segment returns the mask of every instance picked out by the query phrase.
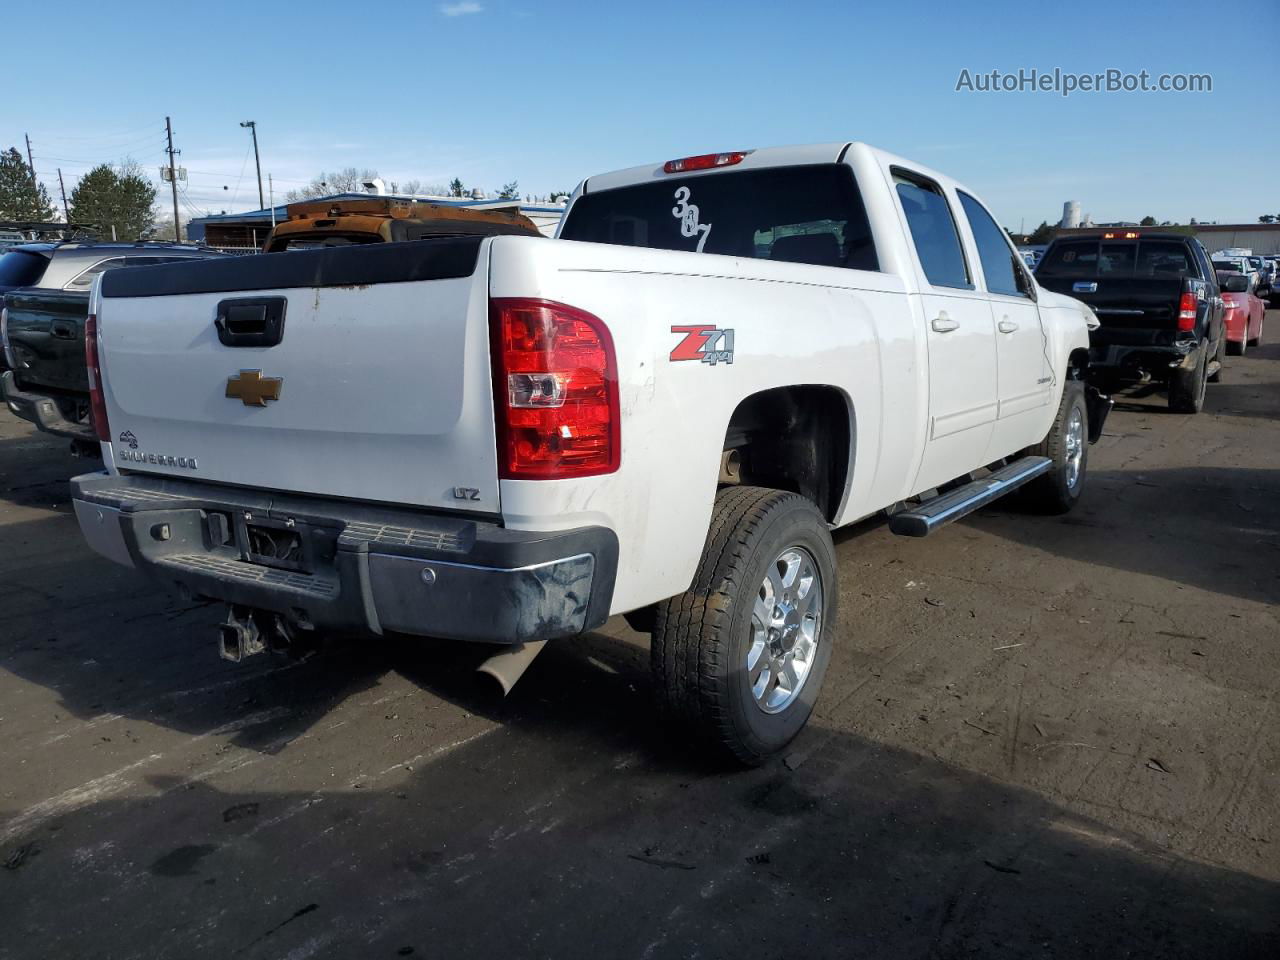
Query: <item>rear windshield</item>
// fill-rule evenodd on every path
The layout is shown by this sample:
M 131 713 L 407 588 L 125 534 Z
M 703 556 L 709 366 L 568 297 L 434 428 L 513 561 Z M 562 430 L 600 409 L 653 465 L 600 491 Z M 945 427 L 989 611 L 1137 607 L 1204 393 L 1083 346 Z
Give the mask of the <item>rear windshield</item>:
M 42 277 L 49 262 L 48 258 L 39 254 L 25 251 L 12 250 L 0 256 L 0 286 L 11 287 L 21 287 L 32 286 L 38 283 Z
M 850 169 L 837 164 L 820 164 L 674 178 L 582 195 L 572 206 L 560 235 L 563 239 L 794 262 L 877 271 L 878 263 L 864 207 Z
M 1151 277 L 1199 276 L 1196 262 L 1187 244 L 1177 240 L 1101 241 L 1094 238 L 1056 242 L 1047 253 L 1036 270 L 1038 277 L 1094 277 L 1103 276 Z

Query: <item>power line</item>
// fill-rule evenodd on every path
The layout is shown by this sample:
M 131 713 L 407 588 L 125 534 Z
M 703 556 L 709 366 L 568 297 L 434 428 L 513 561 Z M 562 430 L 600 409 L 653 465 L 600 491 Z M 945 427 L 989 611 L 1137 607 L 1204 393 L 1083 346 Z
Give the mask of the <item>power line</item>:
M 74 149 L 92 147 L 92 151 L 86 150 L 86 152 L 118 153 L 126 153 L 130 150 L 152 143 L 157 139 L 163 140 L 163 133 L 159 133 L 117 144 L 104 143 L 100 141 L 93 143 L 66 144 Z
M 144 131 L 150 131 L 155 129 L 153 123 L 114 133 L 99 134 L 78 136 L 54 135 L 41 135 L 44 140 L 65 141 L 75 141 L 123 139 L 138 136 Z

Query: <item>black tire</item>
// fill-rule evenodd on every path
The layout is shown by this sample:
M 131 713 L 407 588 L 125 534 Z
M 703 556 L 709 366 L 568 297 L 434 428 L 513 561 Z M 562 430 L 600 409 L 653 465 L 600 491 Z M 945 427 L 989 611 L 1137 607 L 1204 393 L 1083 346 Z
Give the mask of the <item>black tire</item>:
M 717 495 L 704 551 L 689 591 L 658 604 L 651 648 L 651 669 L 659 707 L 671 727 L 718 759 L 754 766 L 781 750 L 799 733 L 811 714 L 829 662 L 837 609 L 836 557 L 826 520 L 813 502 L 795 493 L 747 486 L 724 487 Z M 746 664 L 752 645 L 752 614 L 769 567 L 792 547 L 802 547 L 816 566 L 823 604 L 817 623 L 817 642 L 808 671 L 792 701 L 777 713 L 766 713 L 753 696 Z
M 1038 512 L 1055 514 L 1068 513 L 1079 499 L 1086 479 L 1089 448 L 1088 439 L 1088 413 L 1083 383 L 1073 380 L 1066 383 L 1061 401 L 1052 426 L 1043 441 L 1025 451 L 1026 455 L 1049 457 L 1053 464 L 1051 470 L 1026 484 L 1022 492 L 1022 502 Z M 1080 439 L 1079 464 L 1073 483 L 1069 469 L 1068 444 L 1069 424 L 1075 411 L 1079 413 L 1082 432 Z
M 1190 370 L 1179 368 L 1173 372 L 1169 386 L 1169 407 L 1174 413 L 1197 414 L 1203 409 L 1207 380 L 1207 359 L 1208 341 L 1204 340 L 1198 346 L 1196 364 Z
M 1228 342 L 1227 351 L 1231 356 L 1241 356 L 1245 355 L 1247 342 L 1243 340 L 1239 342 Z
M 1261 346 L 1263 338 L 1263 326 L 1265 322 L 1265 314 L 1263 320 L 1259 325 L 1258 334 L 1255 338 L 1247 341 L 1248 346 L 1253 347 Z M 1246 328 L 1246 337 L 1247 335 L 1247 326 Z

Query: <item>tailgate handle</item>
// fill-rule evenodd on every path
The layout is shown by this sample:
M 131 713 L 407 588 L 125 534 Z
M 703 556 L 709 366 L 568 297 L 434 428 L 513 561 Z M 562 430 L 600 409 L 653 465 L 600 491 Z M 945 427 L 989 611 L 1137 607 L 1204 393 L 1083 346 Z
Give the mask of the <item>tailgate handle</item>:
M 71 321 L 61 320 L 51 322 L 50 332 L 53 337 L 68 340 L 75 340 L 77 335 L 77 328 L 75 323 Z
M 257 297 L 223 300 L 218 304 L 215 324 L 220 342 L 228 347 L 272 347 L 282 342 L 287 299 L 283 297 Z

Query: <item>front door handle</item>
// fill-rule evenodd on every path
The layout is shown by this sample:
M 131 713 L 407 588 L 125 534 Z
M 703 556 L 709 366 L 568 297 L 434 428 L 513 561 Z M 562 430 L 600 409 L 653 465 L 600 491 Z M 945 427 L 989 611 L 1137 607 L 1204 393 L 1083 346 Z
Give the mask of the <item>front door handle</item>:
M 934 318 L 931 323 L 932 329 L 937 332 L 944 333 L 953 331 L 959 328 L 959 321 L 952 320 L 945 311 L 940 311 L 937 317 Z
M 72 340 L 76 339 L 77 335 L 77 326 L 73 321 L 56 320 L 51 323 L 50 331 L 52 336 L 59 339 Z
M 998 326 L 999 331 L 1003 333 L 1011 333 L 1019 329 L 1019 324 L 1006 317 L 999 321 Z

